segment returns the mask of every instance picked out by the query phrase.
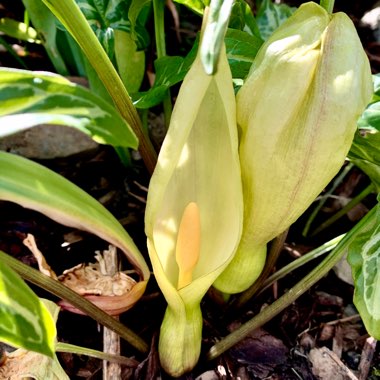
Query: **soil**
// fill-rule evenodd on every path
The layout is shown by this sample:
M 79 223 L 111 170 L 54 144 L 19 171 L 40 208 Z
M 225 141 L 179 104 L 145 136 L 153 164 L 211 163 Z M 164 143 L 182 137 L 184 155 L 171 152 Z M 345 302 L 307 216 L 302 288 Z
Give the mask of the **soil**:
M 352 302 L 353 286 L 343 281 L 332 271 L 287 309 L 214 361 L 206 361 L 205 354 L 214 343 L 248 320 L 288 290 L 318 263 L 318 259 L 279 281 L 256 297 L 241 309 L 226 312 L 212 291 L 202 301 L 204 324 L 201 361 L 192 372 L 181 378 L 186 379 L 311 379 L 349 379 L 352 374 L 363 380 L 380 378 L 380 351 L 376 350 L 370 361 L 371 367 L 365 378 L 359 370 L 361 358 L 368 355 L 364 349 L 369 337 Z M 124 168 L 112 148 L 101 146 L 89 151 L 64 158 L 36 160 L 64 176 L 103 203 L 123 224 L 149 263 L 144 232 L 144 214 L 146 193 L 143 187 L 148 187 L 149 178 L 141 160 L 135 160 L 132 168 Z M 57 274 L 82 262 L 92 262 L 95 250 L 107 249 L 107 243 L 89 234 L 60 225 L 38 213 L 8 202 L 0 201 L 0 249 L 36 268 L 36 260 L 21 242 L 29 232 L 35 236 L 38 246 Z M 121 321 L 148 342 L 151 348 L 148 356 L 141 355 L 122 340 L 121 355 L 136 359 L 139 364 L 136 368 L 123 367 L 122 379 L 171 379 L 160 367 L 157 351 L 158 334 L 166 303 L 152 275 L 145 295 L 135 307 L 121 316 Z M 277 264 L 277 269 L 332 238 L 349 230 L 375 203 L 375 196 L 370 195 L 349 214 L 312 239 L 302 237 L 303 225 L 312 211 L 312 207 L 291 228 Z M 102 328 L 90 318 L 62 311 L 59 316 L 57 327 L 60 341 L 102 350 Z M 372 30 L 360 23 L 363 14 L 373 8 L 375 1 L 342 1 L 336 1 L 336 9 L 347 12 L 356 23 L 365 48 L 369 54 L 373 71 L 377 73 L 380 68 L 379 44 Z M 355 167 L 334 192 L 334 197 L 327 203 L 318 216 L 315 225 L 331 216 L 343 206 L 339 199 L 352 198 L 368 185 L 369 179 Z M 102 379 L 102 361 L 70 354 L 58 354 L 59 360 L 71 379 Z M 29 69 L 52 70 L 43 50 L 34 46 L 27 46 L 30 51 L 26 61 Z M 0 0 L 0 16 L 13 17 L 22 13 L 22 7 Z M 0 55 L 0 66 L 18 67 L 16 62 L 3 51 Z M 330 370 L 330 377 L 314 371 L 312 366 L 329 369 L 332 360 L 339 369 Z M 56 300 L 50 294 L 31 286 L 39 296 Z M 327 348 L 321 362 L 314 358 L 321 347 Z M 288 1 L 292 5 L 299 5 L 302 1 Z M 162 119 L 157 108 L 155 118 Z M 68 238 L 71 244 L 62 245 Z M 339 370 L 348 372 L 341 376 Z

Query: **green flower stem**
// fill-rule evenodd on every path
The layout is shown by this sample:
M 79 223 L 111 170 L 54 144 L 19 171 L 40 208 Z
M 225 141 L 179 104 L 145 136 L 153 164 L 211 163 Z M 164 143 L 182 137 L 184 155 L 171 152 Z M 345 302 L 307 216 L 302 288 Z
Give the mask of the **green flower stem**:
M 260 276 L 254 284 L 248 289 L 239 296 L 236 301 L 232 304 L 232 308 L 240 308 L 246 304 L 261 288 L 264 282 L 267 278 L 273 269 L 281 252 L 286 239 L 288 233 L 288 229 L 277 237 L 273 242 L 269 251 L 267 260 L 264 268 Z
M 334 250 L 313 270 L 285 294 L 262 311 L 256 316 L 244 324 L 239 328 L 217 343 L 208 351 L 207 358 L 210 360 L 214 359 L 249 335 L 252 331 L 266 323 L 290 305 L 313 285 L 326 275 L 343 256 L 345 254 L 348 247 L 362 230 L 366 228 L 367 223 L 369 223 L 372 218 L 376 217 L 376 206 L 348 233 L 347 233 Z
M 147 135 L 143 130 L 140 119 L 136 110 L 127 91 L 115 69 L 90 26 L 74 0 L 43 0 L 44 3 L 62 23 L 77 42 L 90 62 L 112 98 L 116 107 L 122 116 L 132 128 L 139 140 L 139 150 L 146 166 L 148 171 L 152 174 L 157 160 L 157 155 Z
M 331 14 L 333 11 L 335 0 L 320 0 L 320 4 L 325 10 Z
M 335 248 L 338 244 L 343 238 L 344 234 L 335 238 L 315 249 L 311 251 L 278 270 L 271 276 L 266 279 L 263 283 L 258 293 L 262 292 L 272 285 L 275 282 L 279 280 L 309 262 L 321 256 Z
M 128 367 L 135 368 L 139 364 L 136 360 L 123 356 L 110 354 L 100 351 L 79 346 L 60 342 L 56 342 L 56 352 L 62 352 L 71 353 L 79 355 L 85 355 L 103 360 L 106 360 L 110 362 L 113 362 L 128 366 Z
M 312 232 L 310 236 L 312 237 L 316 235 L 322 231 L 327 228 L 338 220 L 345 215 L 365 198 L 375 190 L 375 188 L 373 184 L 372 183 L 368 186 L 360 193 L 355 197 L 340 210 L 338 212 L 321 224 Z
M 117 320 L 100 309 L 92 303 L 59 282 L 41 273 L 37 270 L 13 258 L 0 250 L 0 260 L 6 264 L 19 274 L 24 279 L 48 291 L 58 297 L 66 300 L 71 304 L 102 325 L 114 331 L 140 352 L 145 353 L 148 351 L 148 345 L 136 334 L 118 321 Z
M 343 180 L 353 167 L 354 165 L 350 163 L 350 164 L 346 165 L 345 167 L 339 175 L 334 181 L 332 184 L 331 188 L 321 197 L 318 204 L 313 211 L 305 224 L 305 226 L 302 232 L 303 237 L 307 237 L 311 226 L 318 213 L 321 209 L 327 200 L 341 183 Z
M 165 28 L 164 17 L 165 1 L 161 0 L 153 0 L 154 18 L 155 32 L 155 36 L 157 56 L 158 59 L 166 56 Z M 166 129 L 168 128 L 171 117 L 172 111 L 172 106 L 170 90 L 168 89 L 165 97 L 163 101 L 163 104 L 165 120 Z
M 156 38 L 156 43 L 157 57 L 158 59 L 166 56 L 165 28 L 165 17 L 164 13 L 165 7 L 165 0 L 153 0 L 154 22 L 154 30 Z M 166 129 L 168 128 L 173 109 L 171 97 L 170 92 L 169 88 L 163 102 Z

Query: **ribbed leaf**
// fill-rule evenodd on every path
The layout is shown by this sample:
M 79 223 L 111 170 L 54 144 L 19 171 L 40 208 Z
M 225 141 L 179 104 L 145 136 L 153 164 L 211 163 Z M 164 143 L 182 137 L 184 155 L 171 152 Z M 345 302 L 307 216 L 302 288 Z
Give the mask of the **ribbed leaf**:
M 55 322 L 49 312 L 41 301 L 14 271 L 0 261 L 0 340 L 16 347 L 21 347 L 28 350 L 35 351 L 52 357 L 54 356 L 56 332 Z
M 126 123 L 112 106 L 83 87 L 72 83 L 61 76 L 49 73 L 33 72 L 21 70 L 0 68 L 0 99 L 1 103 L 0 116 L 0 137 L 43 123 L 58 124 L 72 126 L 91 136 L 96 142 L 117 146 L 130 147 L 136 149 L 138 144 L 136 136 Z

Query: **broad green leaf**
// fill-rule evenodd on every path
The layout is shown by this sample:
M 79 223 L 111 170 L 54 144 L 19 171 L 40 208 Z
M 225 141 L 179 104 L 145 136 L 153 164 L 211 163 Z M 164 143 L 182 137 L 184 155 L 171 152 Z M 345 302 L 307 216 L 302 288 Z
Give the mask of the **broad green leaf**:
M 360 133 L 356 134 L 348 156 L 352 162 L 367 174 L 371 180 L 376 186 L 379 192 L 380 190 L 380 132 L 375 131 L 366 133 L 363 137 Z
M 118 71 L 123 82 L 129 93 L 133 93 L 138 91 L 141 85 L 145 72 L 145 51 L 137 51 L 137 45 L 129 33 L 115 29 L 115 57 L 118 67 Z
M 205 7 L 206 6 L 209 4 L 209 0 L 174 0 L 176 3 L 183 4 L 194 12 L 200 15 L 202 15 Z
M 290 7 L 285 4 L 276 4 L 271 0 L 263 0 L 259 9 L 258 13 L 256 17 L 257 23 L 260 31 L 261 37 L 266 41 L 272 33 L 288 18 L 292 15 L 296 8 Z
M 52 357 L 54 356 L 56 331 L 54 321 L 46 307 L 34 293 L 14 271 L 0 261 L 0 340 L 16 347 L 20 347 Z
M 0 151 L 0 199 L 14 202 L 26 207 L 40 212 L 62 224 L 87 231 L 96 235 L 121 249 L 138 272 L 145 284 L 149 277 L 149 269 L 135 244 L 128 234 L 110 212 L 103 207 L 100 203 L 78 187 L 61 176 L 43 166 L 21 157 Z M 129 294 L 139 289 L 135 286 Z
M 149 91 L 137 93 L 133 95 L 134 105 L 138 108 L 144 109 L 149 108 L 158 104 L 162 101 L 166 94 L 167 89 L 183 80 L 186 74 L 189 70 L 196 56 L 198 45 L 198 38 L 194 44 L 191 50 L 186 57 L 174 56 L 173 57 L 167 56 L 160 58 L 155 61 L 156 79 L 154 85 Z
M 233 78 L 240 78 L 242 79 L 246 77 L 250 69 L 254 59 L 263 41 L 255 36 L 249 34 L 243 31 L 232 29 L 228 29 L 225 38 L 225 42 L 227 51 L 227 55 Z
M 380 204 L 378 204 L 377 211 L 369 221 L 365 229 L 355 240 L 349 247 L 348 254 L 348 260 L 351 266 L 355 284 L 354 303 L 358 310 L 369 334 L 379 341 L 380 337 L 380 245 Z
M 38 32 L 33 28 L 28 26 L 24 23 L 8 18 L 0 18 L 0 31 L 11 37 L 25 41 L 35 43 L 42 43 L 38 38 Z
M 72 83 L 61 76 L 49 73 L 34 72 L 12 69 L 0 68 L 0 99 L 1 103 L 0 116 L 0 137 L 43 123 L 58 124 L 75 127 L 89 135 L 97 142 L 110 145 L 137 148 L 138 142 L 136 136 L 126 123 L 112 106 L 83 87 Z

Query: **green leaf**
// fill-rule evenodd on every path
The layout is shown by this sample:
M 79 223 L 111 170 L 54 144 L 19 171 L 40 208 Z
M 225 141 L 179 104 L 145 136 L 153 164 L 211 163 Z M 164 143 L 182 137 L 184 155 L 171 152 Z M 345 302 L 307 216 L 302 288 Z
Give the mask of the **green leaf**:
M 23 3 L 29 15 L 34 27 L 38 32 L 48 55 L 57 72 L 62 75 L 69 75 L 65 62 L 58 49 L 56 40 L 57 34 L 57 19 L 45 5 L 39 0 L 22 0 Z
M 275 4 L 270 0 L 263 0 L 260 7 L 256 18 L 258 26 L 260 31 L 261 37 L 266 41 L 272 33 L 287 19 L 292 15 L 296 8 L 287 6 L 286 4 Z
M 210 3 L 209 2 L 208 0 L 174 0 L 176 3 L 185 5 L 187 7 L 197 14 L 202 15 L 205 7 L 206 6 Z
M 38 38 L 37 31 L 33 28 L 28 26 L 24 23 L 13 20 L 9 18 L 0 18 L 0 31 L 11 37 L 21 40 L 34 43 L 42 43 Z
M 54 321 L 51 315 L 45 306 L 33 292 L 13 270 L 0 261 L 0 340 L 14 346 L 41 353 L 50 357 L 54 357 L 56 330 Z
M 360 133 L 356 133 L 353 143 L 349 152 L 348 156 L 352 162 L 368 175 L 371 180 L 376 186 L 378 191 L 380 191 L 380 132 L 374 131 L 371 133 L 366 133 L 363 137 Z
M 243 31 L 232 29 L 228 29 L 226 34 L 225 41 L 227 51 L 227 55 L 233 78 L 240 78 L 242 79 L 246 77 L 250 69 L 256 55 L 263 42 L 262 40 Z
M 136 268 L 142 278 L 147 281 L 149 277 L 149 269 L 134 242 L 113 215 L 107 210 L 95 199 L 63 177 L 44 167 L 27 159 L 0 151 L 0 199 L 14 202 L 42 213 L 59 223 L 87 231 L 96 235 L 121 249 L 129 260 Z
M 79 7 L 85 16 L 96 35 L 110 58 L 112 58 L 114 53 L 114 30 L 122 30 L 129 33 L 132 32 L 131 24 L 128 13 L 130 8 L 131 2 L 130 0 L 116 0 L 112 1 L 106 0 L 76 0 Z M 135 19 L 136 23 L 133 28 L 133 32 L 139 49 L 142 49 L 148 45 L 150 41 L 148 32 Z
M 377 101 L 377 102 L 370 104 L 361 116 L 358 122 L 359 127 L 363 129 L 375 129 L 379 131 L 380 131 L 380 101 Z M 376 93 L 374 96 L 377 97 Z
M 373 75 L 374 89 L 374 93 L 373 102 L 375 102 L 380 101 L 380 74 L 375 74 L 377 75 Z
M 112 106 L 83 87 L 72 83 L 66 79 L 58 75 L 47 73 L 41 73 L 12 69 L 0 68 L 0 99 L 2 106 L 0 112 L 0 137 L 43 123 L 67 125 L 77 128 L 90 136 L 97 142 L 114 146 L 120 146 L 137 148 L 138 142 L 136 136 L 126 123 Z
M 245 0 L 236 0 L 232 7 L 230 19 L 229 24 L 229 28 L 243 30 L 252 35 L 257 37 L 257 38 L 261 39 L 260 32 L 256 20 L 253 15 L 252 11 L 250 7 Z
M 185 58 L 178 56 L 167 56 L 157 59 L 155 62 L 156 79 L 152 88 L 146 92 L 140 92 L 133 95 L 134 105 L 138 108 L 144 109 L 152 107 L 160 103 L 166 95 L 167 89 L 183 80 L 186 74 L 189 70 L 197 54 L 198 42 L 198 38 L 194 43 L 194 44 L 191 50 Z
M 376 339 L 380 339 L 380 241 L 380 204 L 378 204 L 377 211 L 369 221 L 365 229 L 348 248 L 348 260 L 351 266 L 355 284 L 354 303 L 360 314 L 368 333 Z
M 145 51 L 137 51 L 137 45 L 130 34 L 116 29 L 115 34 L 115 56 L 120 76 L 129 93 L 137 92 L 141 85 L 145 72 Z
M 132 0 L 129 10 L 128 15 L 130 23 L 130 32 L 133 38 L 136 42 L 138 47 L 142 48 L 148 46 L 150 42 L 149 33 L 148 35 L 145 26 L 144 26 L 151 7 L 152 0 Z

